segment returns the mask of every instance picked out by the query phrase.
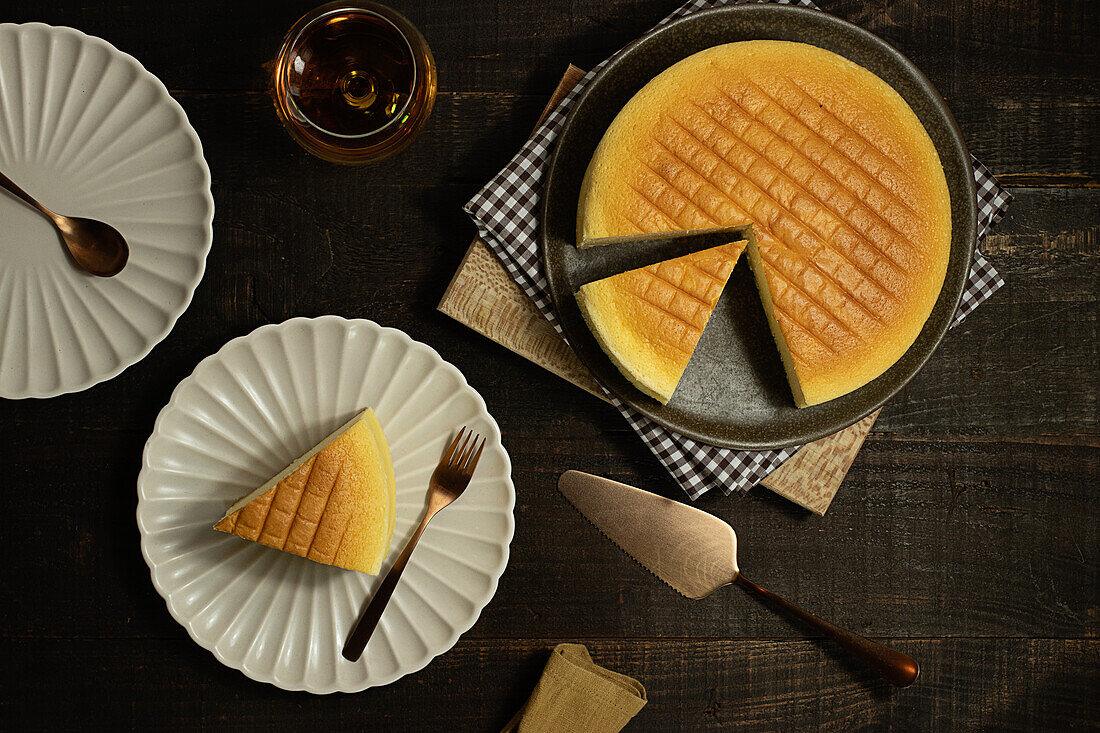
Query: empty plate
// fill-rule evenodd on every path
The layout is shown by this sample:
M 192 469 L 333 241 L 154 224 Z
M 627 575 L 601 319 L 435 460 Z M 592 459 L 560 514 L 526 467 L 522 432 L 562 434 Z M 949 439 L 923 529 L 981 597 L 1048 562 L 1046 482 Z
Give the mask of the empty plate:
M 48 397 L 78 391 L 110 378 L 144 357 L 170 330 L 189 303 L 203 273 L 212 238 L 213 205 L 209 173 L 197 135 L 162 83 L 131 57 L 102 40 L 69 28 L 34 24 L 0 24 L 0 170 L 46 206 L 62 214 L 100 219 L 119 229 L 130 245 L 129 263 L 116 278 L 98 278 L 76 269 L 49 220 L 16 198 L 0 190 L 0 398 Z

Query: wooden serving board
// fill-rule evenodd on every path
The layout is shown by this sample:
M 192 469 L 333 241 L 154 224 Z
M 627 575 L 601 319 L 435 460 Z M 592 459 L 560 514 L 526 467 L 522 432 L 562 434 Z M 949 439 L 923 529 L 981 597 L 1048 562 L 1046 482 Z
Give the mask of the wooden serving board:
M 572 350 L 507 273 L 503 266 L 483 241 L 475 237 L 437 308 L 480 333 L 605 401 L 603 391 Z M 859 422 L 833 435 L 807 445 L 762 481 L 762 485 L 819 515 L 824 514 L 878 415 L 878 410 Z M 543 116 L 574 86 L 585 72 L 570 65 L 544 112 Z

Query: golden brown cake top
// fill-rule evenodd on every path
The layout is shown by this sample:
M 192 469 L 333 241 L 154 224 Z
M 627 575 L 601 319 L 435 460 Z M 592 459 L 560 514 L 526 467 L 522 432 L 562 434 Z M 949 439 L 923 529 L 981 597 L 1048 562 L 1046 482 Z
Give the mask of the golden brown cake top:
M 753 225 L 774 318 L 810 405 L 861 387 L 893 364 L 915 340 L 942 288 L 950 246 L 950 200 L 938 153 L 916 115 L 892 88 L 869 71 L 833 53 L 803 43 L 752 41 L 713 47 L 681 61 L 651 81 L 619 113 L 599 145 L 584 180 L 578 215 L 578 242 L 600 237 L 744 224 Z

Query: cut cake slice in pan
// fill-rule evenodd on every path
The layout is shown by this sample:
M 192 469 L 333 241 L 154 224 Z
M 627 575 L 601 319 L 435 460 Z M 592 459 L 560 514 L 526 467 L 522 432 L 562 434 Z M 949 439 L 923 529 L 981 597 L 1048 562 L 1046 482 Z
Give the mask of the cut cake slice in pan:
M 582 286 L 576 295 L 580 310 L 599 343 L 619 370 L 642 391 L 664 404 L 669 401 L 685 370 L 735 265 L 745 247 L 745 241 L 737 241 L 614 275 Z

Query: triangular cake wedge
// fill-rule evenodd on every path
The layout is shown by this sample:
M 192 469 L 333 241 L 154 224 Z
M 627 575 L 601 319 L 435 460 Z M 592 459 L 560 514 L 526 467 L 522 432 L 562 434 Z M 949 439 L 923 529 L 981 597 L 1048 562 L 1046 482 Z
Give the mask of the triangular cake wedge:
M 372 410 L 368 407 L 266 483 L 234 504 L 215 525 L 214 529 L 325 564 L 376 575 L 390 547 L 395 523 L 395 478 L 388 446 L 380 425 Z
M 600 345 L 620 371 L 643 392 L 664 404 L 669 401 L 684 372 L 735 265 L 745 247 L 745 241 L 737 241 L 614 275 L 582 286 L 576 295 L 581 312 Z

